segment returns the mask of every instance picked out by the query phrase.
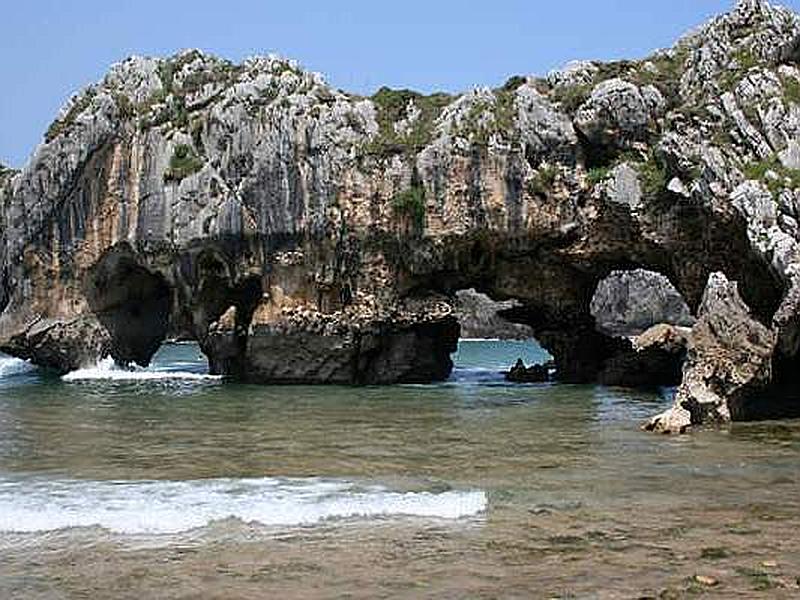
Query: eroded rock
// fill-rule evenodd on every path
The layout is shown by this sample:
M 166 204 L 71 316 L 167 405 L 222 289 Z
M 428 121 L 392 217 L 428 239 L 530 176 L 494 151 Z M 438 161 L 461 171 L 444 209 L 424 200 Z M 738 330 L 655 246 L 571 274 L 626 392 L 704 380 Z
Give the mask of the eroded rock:
M 456 311 L 461 328 L 461 337 L 475 339 L 508 339 L 521 340 L 533 338 L 533 332 L 531 328 L 524 325 L 513 323 L 501 317 L 500 312 L 512 309 L 520 303 L 513 301 L 495 302 L 489 297 L 474 290 L 459 290 L 456 295 L 457 300 Z
M 600 146 L 625 146 L 634 141 L 646 139 L 657 111 L 664 107 L 663 99 L 657 89 L 649 88 L 646 94 L 636 85 L 618 77 L 601 83 L 593 91 L 590 98 L 578 111 L 575 121 L 576 126 L 591 143 Z
M 751 414 L 750 403 L 768 388 L 772 375 L 772 359 L 776 341 L 775 333 L 752 317 L 750 311 L 739 295 L 736 282 L 730 282 L 722 273 L 715 273 L 710 276 L 696 324 L 692 329 L 683 380 L 677 392 L 674 407 L 653 419 L 644 427 L 653 431 L 668 433 L 684 433 L 690 426 L 711 423 L 726 423 L 732 420 L 747 420 Z
M 654 326 L 631 340 L 631 347 L 620 352 L 607 361 L 600 380 L 607 385 L 641 388 L 672 387 L 678 385 L 681 381 L 690 335 L 690 329 L 666 324 L 660 324 Z
M 645 61 L 583 62 L 543 80 L 520 75 L 498 89 L 481 88 L 456 96 L 383 89 L 370 99 L 341 92 L 293 62 L 276 57 L 254 57 L 238 65 L 194 50 L 168 58 L 132 58 L 67 103 L 22 172 L 0 174 L 0 345 L 60 370 L 110 354 L 121 362 L 147 363 L 162 337 L 179 332 L 200 341 L 215 371 L 242 379 L 377 382 L 445 378 L 455 292 L 473 287 L 516 303 L 501 316 L 527 327 L 556 360 L 562 381 L 593 382 L 618 374 L 664 372 L 652 355 L 681 356 L 667 339 L 639 348 L 628 338 L 662 322 L 689 325 L 685 306 L 698 307 L 710 273 L 720 271 L 736 282 L 757 323 L 770 323 L 776 334 L 780 380 L 789 379 L 797 360 L 797 303 L 787 301 L 800 264 L 797 248 L 800 186 L 792 142 L 800 135 L 797 56 L 800 21 L 792 12 L 749 0 Z M 668 274 L 671 288 L 629 282 L 624 303 L 611 293 L 604 318 L 595 320 L 592 298 L 609 272 L 639 270 Z M 754 373 L 713 389 L 731 402 L 761 376 Z M 719 345 L 756 356 L 748 337 L 721 332 Z
M 32 362 L 41 367 L 61 374 L 78 369 L 95 366 L 100 358 L 111 356 L 112 339 L 108 332 L 95 317 L 89 315 L 66 321 L 51 319 L 40 319 L 30 324 L 23 332 L 12 337 L 0 345 L 0 351 Z
M 241 331 L 234 309 L 229 309 L 222 318 L 211 326 L 210 334 L 205 341 L 205 350 L 209 357 L 212 372 L 231 375 L 241 380 L 254 383 L 289 384 L 361 384 L 424 383 L 446 379 L 452 368 L 451 354 L 456 351 L 459 335 L 459 324 L 451 314 L 440 317 L 406 315 L 390 320 L 363 320 L 343 317 L 333 324 L 324 315 L 309 314 L 298 320 L 263 318 L 257 314 L 247 331 Z
M 600 282 L 591 303 L 591 312 L 596 321 L 598 330 L 611 336 L 620 337 L 632 337 L 640 335 L 655 325 L 666 324 L 686 327 L 694 324 L 694 319 L 684 299 L 667 278 L 661 274 L 641 269 L 629 271 L 615 271 Z

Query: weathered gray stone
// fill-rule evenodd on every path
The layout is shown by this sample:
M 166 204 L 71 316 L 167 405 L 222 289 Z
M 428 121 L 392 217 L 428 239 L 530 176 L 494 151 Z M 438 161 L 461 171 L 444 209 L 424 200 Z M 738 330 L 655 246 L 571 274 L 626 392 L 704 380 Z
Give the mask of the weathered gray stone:
M 789 140 L 787 148 L 779 153 L 778 155 L 784 167 L 791 169 L 800 169 L 800 143 L 796 140 Z
M 642 193 L 638 171 L 628 163 L 622 163 L 614 168 L 610 174 L 610 178 L 606 186 L 606 194 L 610 201 L 627 206 L 632 209 L 638 207 L 642 199 Z
M 603 145 L 614 144 L 625 145 L 629 142 L 646 139 L 651 123 L 655 115 L 651 106 L 653 104 L 652 89 L 649 103 L 635 84 L 617 78 L 602 82 L 593 91 L 590 98 L 578 111 L 575 118 L 575 125 L 587 139 L 594 143 Z
M 658 273 L 639 269 L 631 271 L 616 271 L 600 282 L 591 302 L 591 313 L 595 319 L 598 330 L 610 336 L 623 337 L 636 337 L 657 324 L 666 324 L 680 326 L 691 326 L 695 322 L 684 299 L 666 277 Z
M 537 160 L 563 160 L 570 161 L 574 156 L 577 145 L 577 137 L 571 122 L 566 115 L 557 111 L 553 104 L 530 84 L 521 85 L 516 91 L 515 106 L 517 114 L 516 120 L 521 140 L 526 146 L 526 152 L 529 158 L 533 157 Z
M 519 306 L 519 302 L 513 301 L 497 302 L 473 289 L 461 290 L 456 293 L 456 317 L 461 325 L 461 338 L 484 339 L 510 339 L 521 340 L 533 338 L 533 332 L 531 328 L 524 325 L 513 323 L 502 317 L 499 313 Z
M 547 76 L 547 80 L 549 84 L 555 87 L 561 86 L 566 87 L 571 87 L 579 85 L 589 85 L 597 74 L 599 69 L 592 61 L 571 61 L 565 65 L 562 69 L 551 71 Z
M 111 336 L 94 316 L 84 316 L 68 321 L 52 319 L 43 319 L 33 322 L 21 333 L 5 341 L 0 346 L 1 351 L 32 362 L 39 366 L 59 373 L 63 373 L 95 365 L 99 358 L 110 356 L 112 343 Z

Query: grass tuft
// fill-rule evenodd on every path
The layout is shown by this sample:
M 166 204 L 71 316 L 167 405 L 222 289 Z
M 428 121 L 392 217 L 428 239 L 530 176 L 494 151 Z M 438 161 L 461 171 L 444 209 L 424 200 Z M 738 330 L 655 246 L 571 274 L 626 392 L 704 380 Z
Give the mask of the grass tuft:
M 170 165 L 164 176 L 165 182 L 178 182 L 202 169 L 204 163 L 189 145 L 183 144 L 179 144 L 175 149 L 170 161 Z

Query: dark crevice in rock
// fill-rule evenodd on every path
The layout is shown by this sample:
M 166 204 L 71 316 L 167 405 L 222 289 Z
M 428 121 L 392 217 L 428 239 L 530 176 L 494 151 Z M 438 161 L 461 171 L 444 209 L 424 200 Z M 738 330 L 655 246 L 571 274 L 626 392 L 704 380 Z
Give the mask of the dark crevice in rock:
M 219 295 L 214 298 L 215 307 L 209 312 L 208 307 L 204 312 L 204 320 L 209 319 L 208 314 L 220 313 L 219 306 L 227 305 L 227 311 L 214 319 L 214 323 L 211 327 L 205 326 L 201 344 L 202 349 L 209 359 L 210 373 L 224 375 L 240 380 L 248 380 L 249 376 L 246 360 L 250 338 L 249 334 L 254 311 L 262 297 L 262 286 L 260 278 L 249 277 L 235 285 L 222 288 Z
M 139 264 L 133 251 L 128 244 L 120 244 L 107 251 L 88 273 L 85 288 L 86 297 L 93 312 L 111 337 L 110 353 L 117 363 L 126 365 L 132 362 L 146 367 L 168 334 L 172 299 L 172 291 L 162 276 L 152 272 Z
M 658 204 L 649 222 L 660 238 L 666 241 L 663 251 L 670 261 L 668 269 L 655 269 L 666 274 L 682 294 L 694 314 L 699 308 L 708 278 L 712 272 L 724 272 L 730 279 L 740 282 L 740 293 L 758 320 L 765 324 L 770 322 L 781 302 L 785 286 L 769 264 L 751 248 L 747 233 L 747 223 L 741 215 L 730 210 L 723 213 L 711 211 L 710 207 L 670 194 L 669 199 Z
M 753 394 L 738 401 L 730 402 L 731 416 L 732 421 L 758 421 L 800 418 L 800 381 L 775 383 L 756 394 Z M 800 368 L 800 366 L 795 365 L 795 369 Z
M 576 128 L 575 130 L 580 147 L 586 169 L 606 168 L 614 164 L 620 155 L 620 151 L 615 147 L 603 144 L 592 142 L 580 129 Z
M 633 388 L 648 388 L 671 387 L 677 386 L 681 382 L 683 366 L 686 358 L 686 349 L 677 350 L 666 350 L 660 347 L 654 347 L 641 350 L 626 348 L 605 362 L 599 381 L 606 385 Z
M 9 304 L 12 292 L 11 287 L 10 274 L 7 267 L 3 267 L 0 271 L 0 314 L 4 311 L 7 305 Z

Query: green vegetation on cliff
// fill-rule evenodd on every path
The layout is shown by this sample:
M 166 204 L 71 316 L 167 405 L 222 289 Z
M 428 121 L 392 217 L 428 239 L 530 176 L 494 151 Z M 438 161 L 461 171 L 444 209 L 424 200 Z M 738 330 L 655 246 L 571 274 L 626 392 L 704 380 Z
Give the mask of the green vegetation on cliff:
M 8 179 L 10 179 L 17 171 L 0 163 L 0 186 L 4 185 Z
M 639 165 L 638 168 L 642 191 L 646 197 L 656 197 L 662 194 L 666 189 L 669 182 L 669 176 L 665 167 L 656 159 L 652 156 L 649 156 L 647 161 Z
M 425 192 L 424 188 L 420 184 L 415 184 L 409 188 L 398 193 L 392 198 L 392 208 L 395 214 L 402 218 L 410 220 L 416 230 L 418 231 L 424 228 L 426 215 Z
M 766 159 L 751 163 L 744 167 L 743 172 L 748 179 L 764 183 L 769 190 L 775 195 L 783 189 L 787 188 L 796 189 L 800 188 L 800 170 L 788 168 L 783 165 L 776 154 Z
M 673 50 L 660 52 L 643 61 L 634 61 L 624 60 L 593 63 L 595 70 L 589 82 L 557 86 L 550 91 L 552 100 L 560 104 L 565 112 L 574 113 L 589 99 L 593 91 L 599 84 L 615 78 L 619 78 L 641 86 L 651 85 L 657 88 L 663 95 L 670 107 L 675 107 L 680 103 L 679 92 L 679 84 L 686 67 L 686 63 L 690 53 L 687 47 L 678 44 Z
M 162 62 L 159 68 L 159 76 L 161 80 L 165 95 L 174 94 L 178 96 L 182 96 L 199 90 L 205 85 L 213 83 L 230 83 L 241 72 L 242 68 L 228 61 L 214 58 L 210 65 L 206 64 L 203 68 L 192 71 L 178 80 L 175 75 L 180 73 L 193 62 L 209 60 L 199 50 L 192 50 L 177 55 Z
M 371 98 L 376 108 L 376 118 L 380 132 L 363 148 L 364 154 L 381 158 L 392 155 L 418 152 L 431 142 L 433 136 L 434 124 L 444 108 L 454 100 L 452 96 L 442 93 L 436 93 L 428 96 L 409 90 L 394 90 L 384 86 Z M 405 127 L 395 126 L 405 121 Z
M 590 168 L 587 174 L 587 181 L 590 186 L 594 186 L 598 184 L 603 182 L 609 178 L 611 171 L 610 167 L 604 166 Z
M 197 172 L 202 168 L 204 164 L 202 160 L 189 145 L 183 144 L 179 144 L 175 149 L 170 161 L 169 169 L 164 173 L 164 180 L 167 182 L 178 182 L 187 177 Z
M 542 165 L 533 177 L 528 183 L 529 192 L 535 196 L 546 197 L 552 192 L 557 178 L 558 172 L 556 167 L 548 165 Z
M 739 50 L 734 54 L 731 66 L 723 72 L 719 80 L 720 85 L 720 89 L 724 92 L 732 91 L 736 86 L 752 68 L 758 66 L 759 61 L 750 49 L 745 48 Z
M 800 82 L 797 78 L 789 76 L 781 76 L 781 80 L 783 91 L 783 99 L 788 104 L 800 104 Z

